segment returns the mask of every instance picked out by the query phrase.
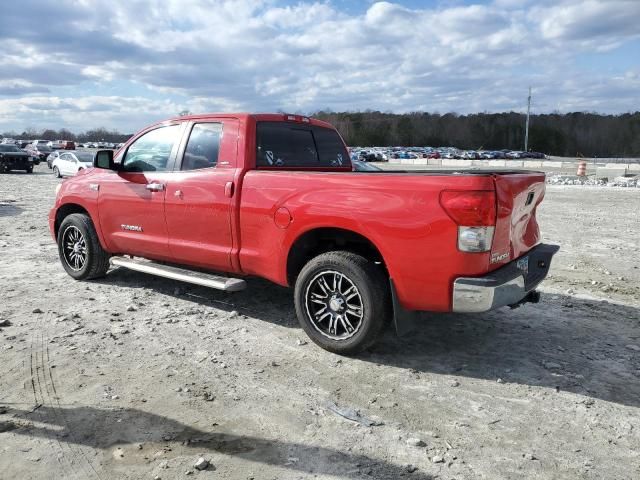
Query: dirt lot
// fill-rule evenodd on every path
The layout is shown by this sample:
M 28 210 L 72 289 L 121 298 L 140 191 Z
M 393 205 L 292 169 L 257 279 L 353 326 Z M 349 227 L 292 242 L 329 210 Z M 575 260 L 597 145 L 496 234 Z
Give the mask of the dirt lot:
M 168 479 L 195 478 L 261 479 L 336 478 L 361 479 L 500 479 L 505 478 L 640 479 L 640 190 L 578 187 L 550 187 L 540 215 L 545 240 L 563 246 L 544 285 L 543 304 L 473 316 L 424 316 L 412 335 L 399 339 L 390 331 L 375 349 L 357 358 L 341 358 L 309 344 L 296 322 L 289 290 L 252 279 L 246 292 L 230 295 L 117 269 L 98 282 L 75 282 L 63 272 L 45 221 L 57 181 L 42 164 L 33 175 L 17 173 L 0 176 L 0 321 L 11 324 L 0 328 L 0 479 Z M 200 456 L 212 463 L 204 472 L 193 467 Z M 348 415 L 360 412 L 356 423 L 337 414 L 336 410 Z

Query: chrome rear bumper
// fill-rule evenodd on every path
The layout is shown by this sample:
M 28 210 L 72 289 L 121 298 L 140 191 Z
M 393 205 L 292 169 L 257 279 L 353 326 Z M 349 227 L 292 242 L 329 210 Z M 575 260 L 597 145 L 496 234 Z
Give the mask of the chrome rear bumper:
M 547 275 L 552 257 L 559 250 L 559 246 L 542 244 L 535 247 L 523 256 L 496 270 L 483 277 L 461 277 L 454 280 L 452 310 L 461 313 L 473 313 L 484 312 L 505 306 L 515 306 L 527 301 L 533 301 L 538 297 L 530 294 Z M 528 259 L 527 263 L 522 261 Z

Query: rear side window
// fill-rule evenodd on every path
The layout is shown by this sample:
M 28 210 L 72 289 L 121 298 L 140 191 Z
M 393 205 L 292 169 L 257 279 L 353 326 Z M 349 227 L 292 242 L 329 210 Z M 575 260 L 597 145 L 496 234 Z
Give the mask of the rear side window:
M 221 138 L 222 134 L 222 123 L 200 123 L 193 126 L 185 151 L 182 163 L 181 170 L 193 170 L 213 167 L 217 165 Z
M 350 161 L 343 143 L 335 130 L 316 126 L 295 124 L 284 122 L 257 122 L 257 147 L 256 158 L 258 167 L 280 167 L 284 169 L 288 168 L 313 167 L 333 167 L 350 166 Z

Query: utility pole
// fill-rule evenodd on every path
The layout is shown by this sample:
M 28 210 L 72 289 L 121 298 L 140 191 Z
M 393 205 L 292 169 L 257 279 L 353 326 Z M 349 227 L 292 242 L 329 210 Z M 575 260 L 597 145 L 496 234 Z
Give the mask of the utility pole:
M 528 147 L 529 127 L 530 116 L 531 96 L 531 87 L 529 87 L 528 103 L 527 110 L 525 129 L 525 133 L 524 150 L 526 152 L 528 151 Z

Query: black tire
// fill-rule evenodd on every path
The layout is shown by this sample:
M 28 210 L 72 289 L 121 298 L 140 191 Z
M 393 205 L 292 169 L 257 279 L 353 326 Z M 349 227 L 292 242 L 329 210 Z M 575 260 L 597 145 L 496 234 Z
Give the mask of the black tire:
M 5 164 L 0 164 L 0 173 L 7 173 L 9 170 Z
M 57 239 L 60 260 L 66 272 L 73 278 L 77 280 L 82 280 L 98 278 L 104 276 L 107 272 L 109 268 L 109 261 L 110 255 L 102 247 L 100 243 L 94 226 L 89 216 L 77 213 L 68 215 L 62 222 L 59 229 Z M 82 249 L 78 252 L 83 254 L 84 260 L 81 265 L 73 260 L 70 256 L 69 250 L 65 250 L 64 242 L 69 243 L 69 237 L 72 233 L 81 235 L 82 241 Z
M 54 166 L 53 169 L 53 173 L 56 178 L 62 178 L 62 176 L 57 166 Z
M 347 355 L 354 354 L 366 349 L 376 342 L 391 312 L 390 294 L 388 281 L 382 267 L 354 253 L 342 251 L 334 251 L 319 255 L 308 262 L 301 271 L 296 281 L 294 297 L 296 313 L 300 324 L 312 341 L 329 352 Z M 344 287 L 327 285 L 326 278 L 335 278 L 336 273 L 341 274 L 336 278 L 345 283 Z M 335 296 L 341 310 L 332 310 L 331 301 Z M 336 319 L 335 315 L 350 319 L 346 323 L 353 329 L 349 331 L 344 321 Z M 324 285 L 334 289 L 330 294 L 321 284 L 324 277 Z M 327 294 L 325 299 L 319 300 L 318 292 Z M 352 310 L 349 301 L 361 306 Z M 323 320 L 318 318 L 328 314 L 332 317 Z M 333 333 L 327 323 L 334 324 Z M 352 300 L 353 293 L 358 294 Z M 352 293 L 347 297 L 347 291 Z M 325 302 L 325 307 L 319 302 Z
M 33 166 L 30 166 L 25 169 L 25 172 L 29 174 L 33 173 Z

